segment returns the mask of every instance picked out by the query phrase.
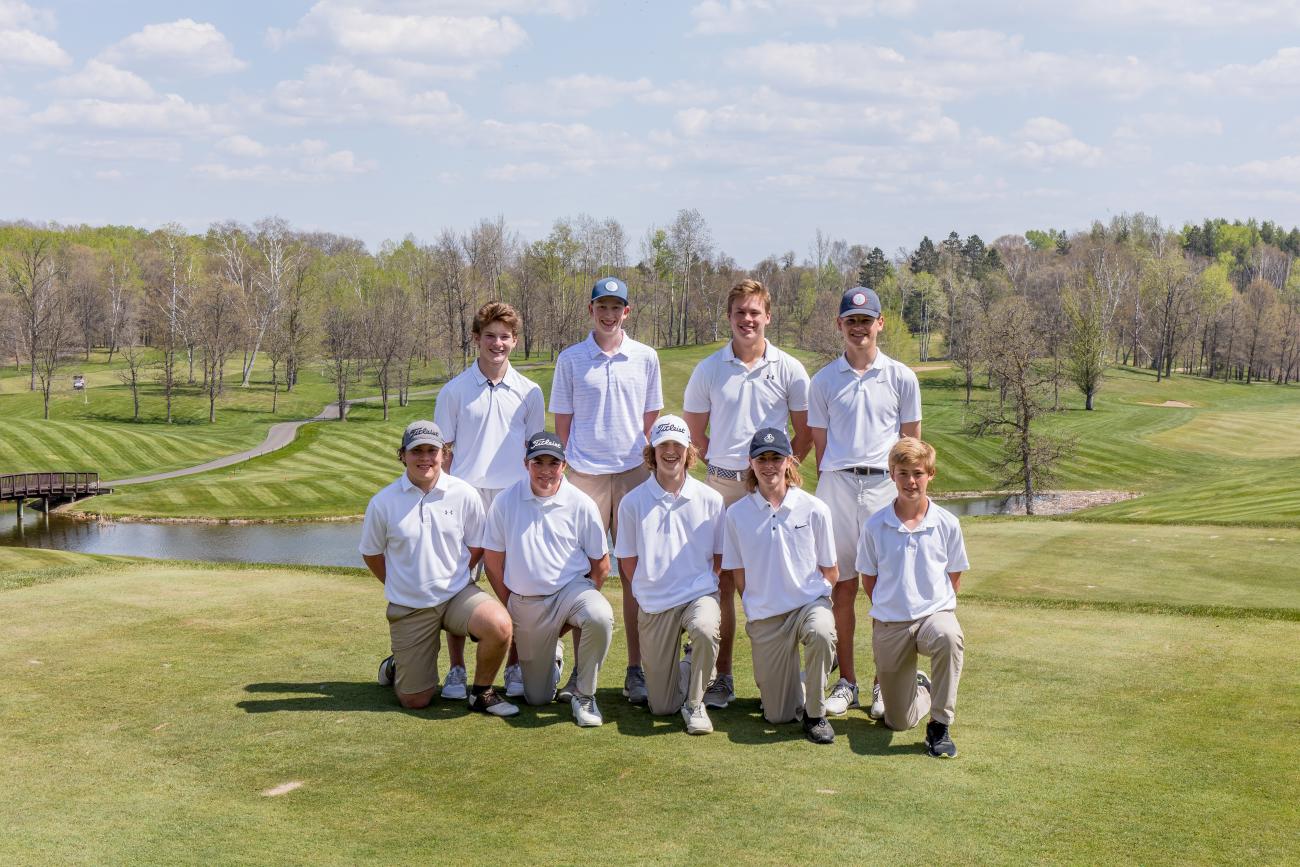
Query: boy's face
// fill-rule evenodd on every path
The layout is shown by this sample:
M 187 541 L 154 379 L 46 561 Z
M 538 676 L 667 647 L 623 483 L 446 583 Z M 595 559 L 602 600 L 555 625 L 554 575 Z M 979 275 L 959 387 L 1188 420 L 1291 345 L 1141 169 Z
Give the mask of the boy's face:
M 654 447 L 656 467 L 670 475 L 675 475 L 684 468 L 687 448 L 676 441 L 665 441 Z
M 517 344 L 517 338 L 508 326 L 498 320 L 488 324 L 483 330 L 481 334 L 473 337 L 478 349 L 480 360 L 490 364 L 497 365 L 507 360 Z
M 564 473 L 565 463 L 550 455 L 541 455 L 525 462 L 529 477 L 531 489 L 534 496 L 543 497 L 550 497 L 557 493 Z
M 874 317 L 858 314 L 837 318 L 837 326 L 843 337 L 846 347 L 865 349 L 875 347 L 879 335 L 883 328 L 883 317 Z
M 426 443 L 417 445 L 403 451 L 399 457 L 406 468 L 408 477 L 412 483 L 421 486 L 431 484 L 436 481 L 441 470 L 443 461 L 443 449 Z
M 771 322 L 771 314 L 765 310 L 763 301 L 756 295 L 740 296 L 733 302 L 728 315 L 729 321 L 734 338 L 744 342 L 764 339 L 766 326 Z
M 897 464 L 891 471 L 890 475 L 896 486 L 899 500 L 910 503 L 922 501 L 927 497 L 928 485 L 934 476 L 934 472 L 929 472 L 921 464 Z
M 593 328 L 597 333 L 608 334 L 613 334 L 620 330 L 630 310 L 630 306 L 615 298 L 603 298 L 589 304 L 589 308 L 593 322 Z
M 793 460 L 775 452 L 764 452 L 750 459 L 750 465 L 756 476 L 761 488 L 768 490 L 778 487 L 785 481 L 785 472 L 788 460 Z

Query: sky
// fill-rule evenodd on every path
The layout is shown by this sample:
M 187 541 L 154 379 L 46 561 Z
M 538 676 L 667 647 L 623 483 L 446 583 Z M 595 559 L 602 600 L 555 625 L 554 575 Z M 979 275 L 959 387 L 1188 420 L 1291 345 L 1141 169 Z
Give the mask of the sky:
M 545 236 L 555 219 L 586 214 L 623 223 L 634 262 L 645 232 L 694 207 L 708 223 L 716 247 L 744 266 L 789 249 L 806 258 L 816 232 L 895 252 L 952 232 L 991 239 L 1032 228 L 1080 229 L 1123 212 L 1145 211 L 1175 226 L 1213 216 L 1300 224 L 1300 0 L 1076 0 L 1071 4 L 985 0 L 979 4 L 894 0 L 536 0 L 364 0 L 93 3 L 0 0 L 0 218 L 155 227 L 173 221 L 199 232 L 215 221 L 282 216 L 298 228 L 339 232 L 377 245 L 410 234 L 423 240 L 500 215 L 527 241 Z

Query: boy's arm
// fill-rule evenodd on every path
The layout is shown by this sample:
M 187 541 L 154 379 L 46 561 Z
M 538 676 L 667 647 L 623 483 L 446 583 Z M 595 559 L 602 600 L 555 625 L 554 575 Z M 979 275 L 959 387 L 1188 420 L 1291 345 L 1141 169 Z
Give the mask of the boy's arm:
M 556 429 L 556 433 L 560 440 L 562 445 L 567 448 L 570 435 L 573 417 L 573 413 L 555 413 L 554 416 Z
M 609 572 L 610 558 L 607 553 L 600 558 L 596 559 L 589 558 L 590 570 L 590 576 L 598 590 L 602 587 L 605 579 Z
M 832 588 L 836 586 L 839 580 L 839 570 L 838 565 L 833 565 L 828 567 L 824 566 L 818 566 L 825 580 L 829 583 Z
M 963 572 L 949 572 L 948 576 L 952 585 L 954 592 L 960 592 L 960 582 Z
M 683 411 L 682 416 L 690 432 L 691 441 L 696 447 L 701 456 L 707 455 L 709 442 L 706 432 L 709 420 L 709 412 L 695 412 Z
M 827 430 L 823 427 L 810 426 L 809 431 L 815 455 L 815 464 L 820 469 L 826 448 L 827 438 Z
M 878 575 L 866 575 L 864 574 L 860 576 L 861 580 L 861 585 L 870 602 L 877 581 Z
M 362 555 L 362 559 L 371 572 L 378 580 L 382 584 L 386 582 L 386 563 L 384 554 L 378 554 L 376 555 Z
M 505 552 L 484 548 L 483 553 L 483 562 L 490 585 L 500 601 L 504 605 L 508 600 L 510 593 L 504 582 L 504 572 Z
M 736 591 L 743 597 L 745 590 L 745 570 L 742 568 L 734 568 L 731 571 Z
M 900 433 L 902 437 L 911 437 L 917 439 L 921 439 L 921 421 L 917 421 L 900 424 Z
M 634 556 L 622 557 L 617 558 L 620 576 L 630 581 L 635 575 L 639 557 Z

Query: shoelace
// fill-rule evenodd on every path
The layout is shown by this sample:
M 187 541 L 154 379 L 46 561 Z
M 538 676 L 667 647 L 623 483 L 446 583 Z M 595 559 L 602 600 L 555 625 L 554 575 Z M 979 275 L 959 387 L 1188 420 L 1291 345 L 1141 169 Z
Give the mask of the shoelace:
M 590 697 L 578 696 L 578 706 L 581 711 L 594 714 L 596 705 L 594 697 Z
M 853 696 L 853 686 L 846 681 L 839 681 L 832 691 L 832 697 L 837 697 L 845 699 L 847 701 L 851 701 Z
M 458 667 L 449 670 L 446 683 L 456 685 L 464 685 L 467 681 L 465 671 Z

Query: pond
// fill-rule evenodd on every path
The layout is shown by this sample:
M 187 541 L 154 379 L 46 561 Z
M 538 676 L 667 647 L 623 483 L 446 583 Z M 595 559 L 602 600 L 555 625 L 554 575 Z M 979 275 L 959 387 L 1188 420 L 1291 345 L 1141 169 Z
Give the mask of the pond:
M 360 522 L 316 522 L 269 524 L 212 524 L 80 521 L 55 514 L 46 516 L 34 509 L 27 509 L 21 528 L 11 507 L 0 514 L 0 545 L 54 549 L 85 553 L 206 561 L 300 564 L 362 567 L 357 547 L 360 535 Z M 1023 505 L 1023 497 L 1002 495 L 939 501 L 949 510 L 962 517 L 1010 513 Z

